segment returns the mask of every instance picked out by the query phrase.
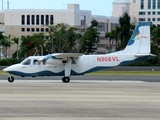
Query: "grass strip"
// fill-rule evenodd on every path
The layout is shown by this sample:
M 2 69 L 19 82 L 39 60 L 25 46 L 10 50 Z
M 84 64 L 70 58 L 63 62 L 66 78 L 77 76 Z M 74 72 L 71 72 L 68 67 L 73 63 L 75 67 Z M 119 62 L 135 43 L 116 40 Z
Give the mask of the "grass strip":
M 137 76 L 135 75 L 142 76 L 159 76 L 160 75 L 160 71 L 114 71 L 102 70 L 104 71 L 99 71 L 86 74 L 84 75 L 91 75 L 95 76 L 93 75 L 98 76 L 99 75 L 103 76 L 107 75 L 105 76 L 109 75 L 113 75 L 111 76 L 116 75 L 129 75 L 129 76 L 133 75 Z

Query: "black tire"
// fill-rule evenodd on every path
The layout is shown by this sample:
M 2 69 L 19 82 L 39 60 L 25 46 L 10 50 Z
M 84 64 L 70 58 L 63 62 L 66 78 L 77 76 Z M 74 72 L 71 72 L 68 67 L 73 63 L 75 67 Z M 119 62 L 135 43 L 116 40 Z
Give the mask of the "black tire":
M 10 76 L 9 78 L 8 76 L 8 82 L 12 83 L 13 81 L 14 83 L 14 77 Z
M 68 77 L 63 77 L 62 79 L 63 83 L 69 83 L 70 82 L 70 78 Z

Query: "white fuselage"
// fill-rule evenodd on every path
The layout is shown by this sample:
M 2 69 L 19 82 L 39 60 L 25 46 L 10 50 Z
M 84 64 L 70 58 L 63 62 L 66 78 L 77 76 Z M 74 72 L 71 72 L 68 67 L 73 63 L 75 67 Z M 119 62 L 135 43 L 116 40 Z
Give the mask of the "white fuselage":
M 137 60 L 138 58 L 131 54 L 119 54 L 119 52 L 117 52 L 112 54 L 94 55 L 83 55 L 74 59 L 75 60 L 71 62 L 71 70 L 70 68 L 71 74 L 69 75 L 83 75 L 83 74 L 95 71 L 113 67 L 118 66 L 125 65 L 123 64 L 128 64 Z M 11 74 L 13 74 L 21 76 L 64 76 L 65 74 L 65 69 L 64 67 L 66 63 L 59 64 L 61 63 L 56 62 L 58 64 L 55 64 L 55 61 L 53 64 L 47 64 L 42 62 L 35 62 L 34 64 L 35 59 L 36 61 L 41 58 L 43 57 L 41 56 L 33 56 L 26 58 L 24 61 L 19 64 L 16 64 L 6 68 L 6 69 L 3 70 L 6 71 L 10 73 Z M 26 61 L 27 61 L 28 58 L 30 61 L 29 65 Z M 144 57 L 144 60 L 146 60 L 146 57 Z

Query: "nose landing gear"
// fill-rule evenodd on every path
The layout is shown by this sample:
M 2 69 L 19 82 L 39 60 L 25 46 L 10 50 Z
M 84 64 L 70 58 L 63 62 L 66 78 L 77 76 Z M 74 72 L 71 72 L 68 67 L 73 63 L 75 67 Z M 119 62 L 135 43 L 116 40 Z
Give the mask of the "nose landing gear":
M 8 78 L 8 82 L 12 83 L 13 81 L 14 83 L 14 77 L 13 76 L 9 76 Z

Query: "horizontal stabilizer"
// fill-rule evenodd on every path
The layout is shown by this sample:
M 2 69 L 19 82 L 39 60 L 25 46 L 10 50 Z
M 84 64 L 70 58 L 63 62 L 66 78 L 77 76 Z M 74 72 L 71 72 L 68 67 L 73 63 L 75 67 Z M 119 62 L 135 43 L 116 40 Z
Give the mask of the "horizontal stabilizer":
M 157 55 L 151 54 L 136 54 L 135 57 L 141 57 L 150 56 L 155 57 Z

